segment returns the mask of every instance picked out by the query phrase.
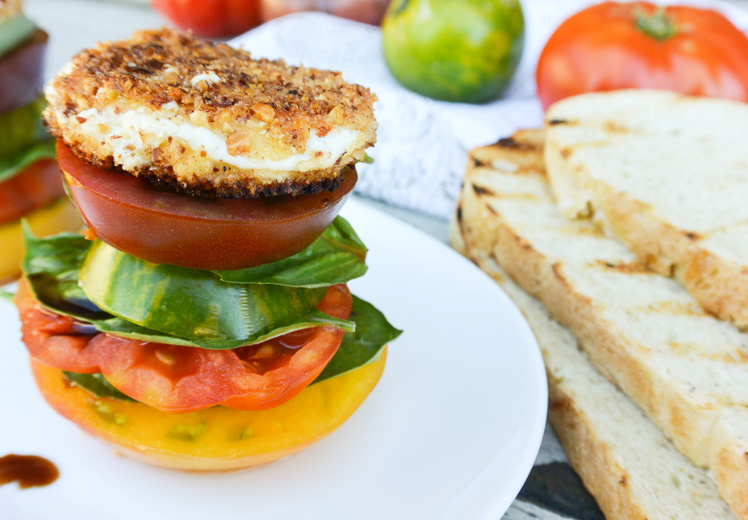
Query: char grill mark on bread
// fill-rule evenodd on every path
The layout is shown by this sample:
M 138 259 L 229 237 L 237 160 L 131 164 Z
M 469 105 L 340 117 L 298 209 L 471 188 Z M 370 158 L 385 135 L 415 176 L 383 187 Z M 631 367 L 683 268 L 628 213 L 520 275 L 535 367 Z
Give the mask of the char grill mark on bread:
M 99 45 L 93 49 L 82 51 L 49 83 L 45 91 L 50 105 L 44 115 L 48 128 L 85 161 L 101 167 L 115 167 L 136 176 L 141 175 L 190 193 L 214 193 L 228 198 L 317 191 L 334 186 L 344 168 L 364 159 L 364 151 L 376 141 L 376 122 L 373 115 L 374 95 L 365 87 L 344 82 L 340 73 L 287 65 L 282 60 L 252 59 L 249 53 L 223 44 L 199 40 L 167 29 L 137 32 L 131 39 Z
M 560 207 L 568 218 L 593 217 L 610 234 L 623 242 L 654 270 L 677 278 L 704 308 L 744 329 L 748 326 L 748 154 L 743 138 L 748 134 L 748 105 L 735 101 L 686 97 L 667 92 L 639 90 L 588 94 L 561 101 L 550 108 L 546 122 L 547 142 L 545 150 L 549 176 Z
M 549 387 L 549 419 L 558 435 L 573 466 L 609 520 L 703 520 L 728 520 L 736 518 L 725 502 L 721 500 L 715 485 L 706 471 L 697 467 L 675 449 L 663 434 L 623 393 L 596 371 L 582 352 L 576 339 L 569 330 L 553 320 L 542 303 L 528 295 L 511 280 L 491 256 L 471 241 L 472 222 L 463 220 L 464 226 L 460 223 L 459 210 L 450 227 L 450 241 L 455 248 L 474 262 L 501 286 L 525 315 L 538 341 L 545 361 Z
M 495 145 L 473 151 L 471 160 L 488 166 L 469 167 L 460 199 L 461 228 L 469 252 L 494 259 L 524 290 L 544 303 L 552 315 L 575 335 L 594 367 L 638 405 L 688 459 L 715 474 L 718 490 L 738 518 L 748 518 L 748 410 L 748 336 L 726 322 L 717 319 L 702 310 L 698 303 L 675 281 L 647 270 L 634 254 L 620 243 L 606 236 L 597 223 L 590 220 L 567 221 L 557 208 L 543 166 L 541 133 L 518 133 L 513 138 L 534 144 L 529 151 Z

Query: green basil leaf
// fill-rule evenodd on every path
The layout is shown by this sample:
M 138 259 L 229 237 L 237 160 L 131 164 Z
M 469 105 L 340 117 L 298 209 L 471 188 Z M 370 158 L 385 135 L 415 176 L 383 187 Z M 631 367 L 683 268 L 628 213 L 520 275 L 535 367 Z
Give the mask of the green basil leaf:
M 319 382 L 346 373 L 376 360 L 385 346 L 401 335 L 402 331 L 392 326 L 381 312 L 368 302 L 354 296 L 352 310 L 349 319 L 356 323 L 356 330 L 345 334 L 343 341 L 335 355 L 314 382 Z
M 311 288 L 328 286 L 339 283 L 345 283 L 366 273 L 367 269 L 365 262 L 367 249 L 348 222 L 341 217 L 337 217 L 329 227 L 309 246 L 295 255 L 275 262 L 241 270 L 227 271 L 215 271 L 224 282 L 240 284 L 261 284 Z
M 35 24 L 28 18 L 23 15 L 17 15 L 0 22 L 0 57 L 13 50 L 33 35 L 36 30 Z
M 4 182 L 22 171 L 27 167 L 38 160 L 47 158 L 52 160 L 56 157 L 54 140 L 47 140 L 39 142 L 33 144 L 10 158 L 0 159 L 0 182 Z
M 90 393 L 94 396 L 99 398 L 104 397 L 127 401 L 136 401 L 117 389 L 100 373 L 90 374 L 85 374 L 63 371 L 64 377 L 71 383 Z
M 108 319 L 91 321 L 92 325 L 100 332 L 111 333 L 121 337 L 142 341 L 203 348 L 214 350 L 226 350 L 263 342 L 278 336 L 299 330 L 326 325 L 333 325 L 346 331 L 353 331 L 356 324 L 352 321 L 335 319 L 313 308 L 306 320 L 302 319 L 249 339 L 219 340 L 189 340 L 142 327 L 121 318 L 113 317 Z
M 13 300 L 14 294 L 4 290 L 0 290 L 0 299 L 10 302 L 14 301 Z
M 312 384 L 336 377 L 376 361 L 386 345 L 398 337 L 402 332 L 391 325 L 380 311 L 368 302 L 353 296 L 353 306 L 350 319 L 356 323 L 356 332 L 347 333 L 334 357 Z M 132 399 L 121 392 L 108 382 L 102 374 L 82 374 L 70 372 L 63 372 L 66 378 L 72 383 L 86 390 L 97 397 L 107 397 L 123 400 L 132 401 Z
M 210 341 L 242 340 L 246 343 L 254 343 L 260 338 L 279 335 L 277 331 L 329 324 L 339 324 L 340 320 L 329 317 L 314 309 L 326 292 L 325 288 L 303 289 L 269 285 L 247 284 L 229 284 L 222 281 L 213 272 L 184 268 L 166 264 L 157 265 L 124 253 L 98 240 L 91 247 L 81 267 L 78 281 L 87 297 L 99 308 L 113 315 L 146 328 L 195 342 Z
M 0 157 L 7 168 L 11 163 L 7 162 L 12 160 L 34 145 L 52 140 L 44 125 L 42 119 L 42 113 L 47 105 L 43 94 L 30 103 L 10 111 L 0 114 L 0 129 L 2 129 L 2 139 L 0 139 Z
M 21 266 L 33 294 L 42 305 L 60 314 L 71 316 L 86 321 L 109 318 L 110 316 L 92 304 L 78 284 L 78 268 L 88 252 L 91 242 L 79 234 L 65 233 L 50 237 L 42 238 L 35 237 L 24 220 L 23 229 L 25 244 L 25 254 Z
M 292 331 L 323 325 L 333 325 L 348 331 L 353 330 L 354 323 L 346 320 L 337 320 L 313 308 L 303 316 L 270 330 L 261 333 L 252 338 L 241 338 L 229 340 L 195 340 L 153 330 L 114 316 L 102 310 L 89 300 L 78 284 L 78 268 L 88 253 L 93 243 L 79 235 L 65 234 L 44 238 L 35 238 L 26 225 L 24 230 L 26 242 L 26 255 L 23 262 L 24 273 L 32 291 L 40 303 L 51 311 L 72 317 L 82 322 L 89 323 L 98 331 L 138 340 L 211 349 L 229 349 L 264 341 Z
M 26 225 L 24 229 L 26 241 L 26 255 L 23 262 L 24 273 L 33 292 L 41 304 L 54 312 L 70 316 L 82 322 L 90 323 L 96 330 L 143 341 L 213 349 L 228 349 L 261 342 L 292 331 L 329 324 L 350 332 L 355 329 L 355 321 L 338 320 L 324 314 L 313 308 L 272 328 L 267 327 L 251 337 L 228 338 L 224 337 L 186 337 L 178 327 L 166 332 L 132 322 L 107 312 L 92 302 L 80 286 L 78 266 L 87 258 L 92 247 L 92 242 L 77 234 L 65 234 L 44 238 L 35 238 Z M 124 299 L 130 299 L 138 292 L 127 277 L 117 282 Z M 258 285 L 261 289 L 292 290 L 281 287 L 266 287 Z M 138 300 L 145 304 L 152 304 L 154 300 Z M 187 278 L 177 282 L 190 285 Z M 206 300 L 193 295 L 191 300 Z M 213 285 L 221 282 L 214 277 Z M 183 301 L 177 308 L 181 313 Z M 165 266 L 170 269 L 174 266 Z

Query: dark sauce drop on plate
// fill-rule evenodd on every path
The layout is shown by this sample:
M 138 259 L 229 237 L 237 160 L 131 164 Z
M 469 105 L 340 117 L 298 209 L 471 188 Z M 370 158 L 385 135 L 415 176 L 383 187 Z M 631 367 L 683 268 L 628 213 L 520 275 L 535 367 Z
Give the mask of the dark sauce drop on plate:
M 56 481 L 59 476 L 58 468 L 53 463 L 48 460 L 38 456 L 18 455 L 10 454 L 0 458 L 0 485 L 7 484 L 13 482 L 18 482 L 19 488 L 24 489 L 32 487 L 46 486 Z

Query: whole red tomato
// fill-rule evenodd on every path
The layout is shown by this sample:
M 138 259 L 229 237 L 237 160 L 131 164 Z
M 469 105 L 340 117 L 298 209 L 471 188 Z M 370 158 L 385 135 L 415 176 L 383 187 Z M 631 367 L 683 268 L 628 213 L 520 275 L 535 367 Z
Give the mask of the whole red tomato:
M 198 36 L 215 38 L 226 37 L 240 34 L 254 27 L 260 23 L 259 12 L 259 0 L 152 0 L 152 5 L 183 30 L 191 30 Z
M 605 2 L 577 13 L 561 24 L 548 41 L 539 59 L 536 76 L 538 94 L 544 108 L 561 99 L 586 92 L 634 88 L 649 88 L 671 90 L 686 94 L 727 98 L 748 102 L 748 38 L 722 15 L 714 11 L 683 6 L 660 7 L 646 2 L 623 3 Z

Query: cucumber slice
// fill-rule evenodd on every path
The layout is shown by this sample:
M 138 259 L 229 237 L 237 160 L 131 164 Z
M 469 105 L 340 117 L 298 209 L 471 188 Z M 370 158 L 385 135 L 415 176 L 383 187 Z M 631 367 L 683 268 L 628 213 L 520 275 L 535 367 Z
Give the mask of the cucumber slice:
M 255 343 L 293 331 L 316 326 L 334 325 L 346 330 L 353 330 L 353 323 L 333 318 L 322 313 L 315 308 L 326 292 L 326 288 L 296 288 L 271 285 L 225 283 L 213 272 L 185 268 L 165 264 L 155 265 L 120 251 L 98 240 L 91 247 L 80 269 L 78 284 L 91 302 L 103 311 L 146 328 L 192 341 L 235 341 L 239 344 Z

